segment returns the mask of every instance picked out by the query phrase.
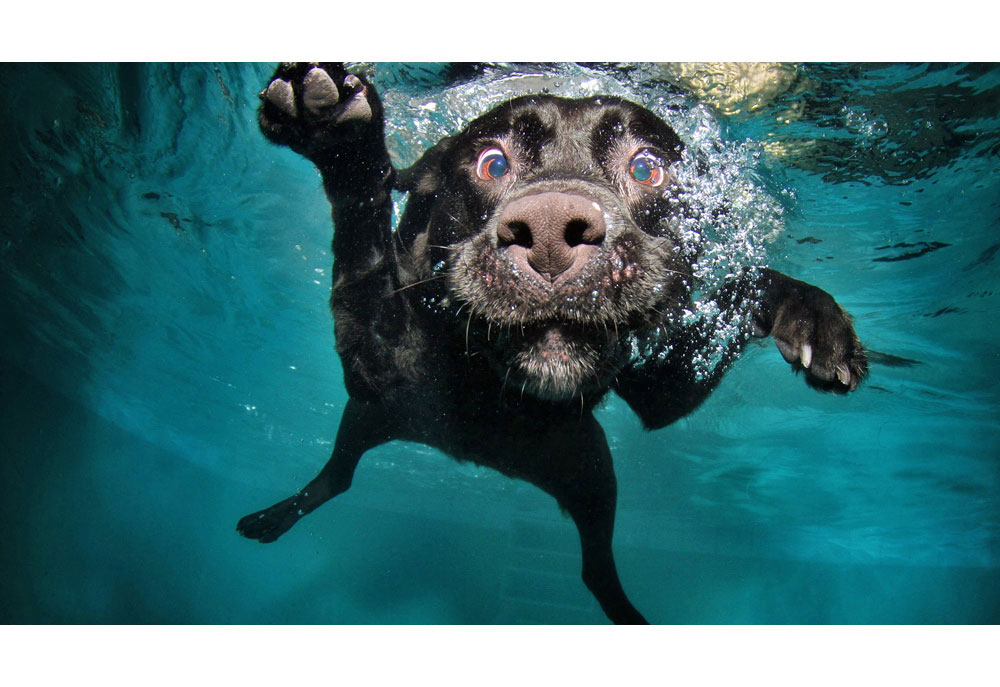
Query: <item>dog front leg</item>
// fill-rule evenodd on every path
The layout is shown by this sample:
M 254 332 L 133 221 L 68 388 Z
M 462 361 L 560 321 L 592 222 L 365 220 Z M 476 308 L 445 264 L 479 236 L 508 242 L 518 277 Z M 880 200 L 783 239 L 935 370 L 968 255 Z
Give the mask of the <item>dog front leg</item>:
M 383 108 L 375 88 L 364 76 L 347 72 L 342 63 L 283 63 L 278 67 L 267 86 L 260 94 L 262 102 L 258 116 L 259 128 L 270 141 L 288 147 L 312 161 L 321 172 L 324 188 L 332 206 L 335 231 L 333 242 L 335 281 L 338 275 L 355 282 L 374 272 L 393 272 L 386 259 L 390 252 L 391 200 L 390 194 L 396 175 L 385 144 Z
M 807 383 L 816 389 L 840 393 L 853 392 L 868 373 L 867 355 L 855 331 L 852 318 L 828 293 L 815 286 L 769 269 L 764 269 L 760 279 L 761 302 L 755 313 L 755 322 L 761 333 L 772 336 L 785 360 L 797 371 L 804 371 Z

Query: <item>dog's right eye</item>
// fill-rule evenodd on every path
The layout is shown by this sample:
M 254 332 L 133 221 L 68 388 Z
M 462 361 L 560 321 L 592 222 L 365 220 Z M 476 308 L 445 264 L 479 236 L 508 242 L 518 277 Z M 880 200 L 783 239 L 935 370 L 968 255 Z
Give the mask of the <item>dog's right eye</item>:
M 507 159 L 502 150 L 496 147 L 491 147 L 482 151 L 479 156 L 476 167 L 476 174 L 481 180 L 488 181 L 494 180 L 507 174 L 509 167 Z
M 648 150 L 641 150 L 632 159 L 629 170 L 632 177 L 638 182 L 643 185 L 653 187 L 657 187 L 661 186 L 666 178 L 666 175 L 663 163 L 660 159 Z

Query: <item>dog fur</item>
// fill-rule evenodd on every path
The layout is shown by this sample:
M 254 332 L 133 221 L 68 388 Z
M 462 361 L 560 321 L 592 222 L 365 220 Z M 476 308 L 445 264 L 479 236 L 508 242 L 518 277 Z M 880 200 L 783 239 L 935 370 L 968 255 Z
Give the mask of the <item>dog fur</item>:
M 847 313 L 824 291 L 769 269 L 747 270 L 713 294 L 725 317 L 747 323 L 710 374 L 697 374 L 691 361 L 708 343 L 708 335 L 679 316 L 692 302 L 694 258 L 678 237 L 677 220 L 685 212 L 671 168 L 680 158 L 684 143 L 666 123 L 639 105 L 614 97 L 567 99 L 545 95 L 518 97 L 479 117 L 458 134 L 442 139 L 407 170 L 395 170 L 386 149 L 382 106 L 373 84 L 336 63 L 282 63 L 262 95 L 259 123 L 266 137 L 310 159 L 320 170 L 334 219 L 332 311 L 348 397 L 331 458 L 313 481 L 285 500 L 240 520 L 237 530 L 249 538 L 271 543 L 313 509 L 349 488 L 357 462 L 368 449 L 395 439 L 420 442 L 535 485 L 552 495 L 576 524 L 581 538 L 582 578 L 612 622 L 645 623 L 620 586 L 611 547 L 617 492 L 611 454 L 593 409 L 610 390 L 622 397 L 650 430 L 662 427 L 691 412 L 708 396 L 751 335 L 772 336 L 786 360 L 815 388 L 841 393 L 854 390 L 867 371 L 866 357 Z M 408 192 L 406 209 L 395 231 L 391 227 L 391 189 Z M 636 348 L 658 352 L 653 356 L 635 356 Z

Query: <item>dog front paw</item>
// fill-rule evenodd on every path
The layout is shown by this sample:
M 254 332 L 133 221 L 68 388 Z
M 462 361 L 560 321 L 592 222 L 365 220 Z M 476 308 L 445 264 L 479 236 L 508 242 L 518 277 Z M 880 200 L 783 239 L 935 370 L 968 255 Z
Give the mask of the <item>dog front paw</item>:
M 868 367 L 866 354 L 855 332 L 850 315 L 826 292 L 813 286 L 798 281 L 797 288 L 775 307 L 770 333 L 783 357 L 798 371 L 804 371 L 808 385 L 821 390 L 843 393 L 855 390 L 860 381 L 867 375 Z
M 270 141 L 290 147 L 297 152 L 316 161 L 333 152 L 347 140 L 358 135 L 359 130 L 373 126 L 381 118 L 381 107 L 374 87 L 362 77 L 347 72 L 341 63 L 281 63 L 268 85 L 259 95 L 262 102 L 258 118 L 261 130 Z

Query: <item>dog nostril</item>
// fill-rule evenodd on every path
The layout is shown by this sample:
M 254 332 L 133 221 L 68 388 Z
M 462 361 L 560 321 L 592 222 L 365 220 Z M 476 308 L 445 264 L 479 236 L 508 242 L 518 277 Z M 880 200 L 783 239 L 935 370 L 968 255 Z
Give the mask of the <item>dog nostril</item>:
M 564 239 L 569 246 L 574 247 L 582 244 L 597 245 L 603 241 L 605 234 L 603 227 L 595 225 L 585 219 L 574 218 L 568 221 L 565 226 Z
M 519 220 L 510 220 L 502 223 L 498 228 L 497 232 L 499 243 L 501 247 L 513 245 L 518 245 L 527 248 L 531 248 L 534 242 L 531 230 L 527 223 Z
M 509 202 L 501 212 L 496 231 L 498 249 L 505 249 L 507 257 L 515 264 L 520 264 L 551 282 L 561 275 L 573 275 L 586 265 L 605 239 L 606 229 L 604 215 L 600 205 L 588 197 L 572 193 L 547 191 L 518 197 Z

